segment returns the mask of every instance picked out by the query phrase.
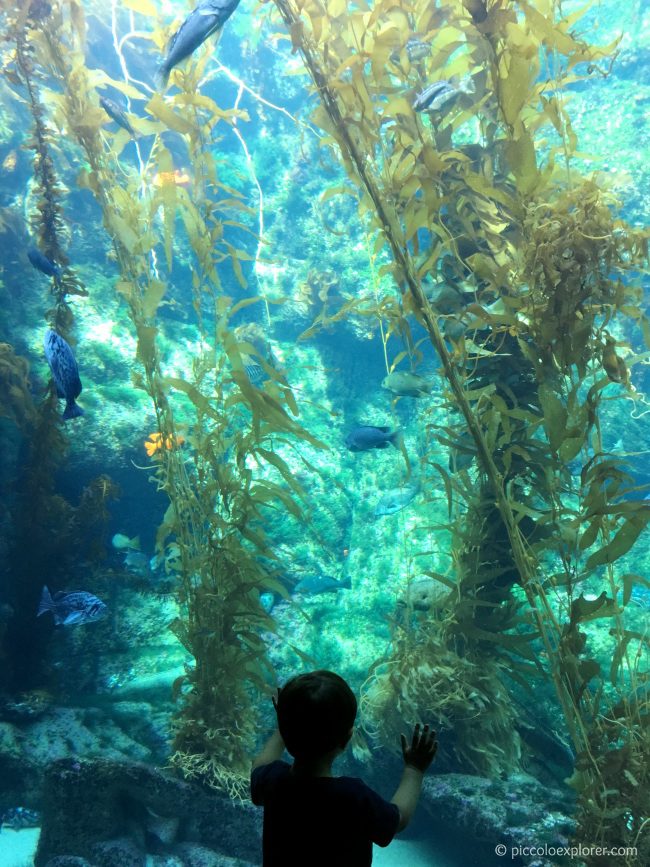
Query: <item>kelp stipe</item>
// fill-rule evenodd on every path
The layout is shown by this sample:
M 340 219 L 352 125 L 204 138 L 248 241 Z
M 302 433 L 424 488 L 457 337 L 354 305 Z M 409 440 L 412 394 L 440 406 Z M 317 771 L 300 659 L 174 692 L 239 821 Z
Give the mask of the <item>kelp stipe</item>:
M 403 311 L 414 314 L 425 327 L 442 363 L 451 400 L 471 436 L 483 479 L 477 500 L 470 488 L 441 469 L 448 491 L 467 498 L 470 534 L 456 536 L 457 600 L 442 642 L 439 625 L 424 622 L 413 637 L 397 632 L 392 653 L 371 679 L 368 693 L 386 707 L 383 695 L 398 697 L 408 721 L 445 709 L 434 695 L 428 707 L 421 683 L 453 651 L 462 675 L 464 657 L 504 657 L 509 670 L 538 634 L 577 757 L 574 784 L 579 793 L 579 841 L 591 845 L 647 846 L 648 780 L 647 694 L 642 691 L 645 677 L 625 651 L 632 645 L 642 657 L 647 651 L 647 636 L 625 630 L 622 608 L 613 601 L 621 585 L 613 567 L 649 521 L 647 505 L 625 501 L 630 489 L 618 460 L 603 453 L 597 416 L 604 388 L 612 381 L 627 383 L 627 366 L 611 329 L 615 316 L 631 316 L 649 337 L 646 319 L 638 310 L 639 288 L 620 279 L 624 271 L 641 269 L 647 263 L 647 235 L 616 219 L 597 178 L 579 178 L 570 161 L 577 142 L 561 94 L 579 62 L 606 75 L 616 43 L 600 49 L 574 37 L 572 27 L 581 13 L 563 19 L 559 4 L 470 0 L 436 6 L 418 1 L 405 10 L 389 2 L 349 5 L 275 0 L 296 50 L 301 52 L 322 102 L 313 117 L 338 146 L 340 159 L 360 194 L 360 209 L 380 233 L 375 249 L 389 248 L 396 282 L 404 288 Z M 472 273 L 477 298 L 470 340 L 461 335 L 446 345 L 420 282 L 445 255 Z M 439 71 L 469 77 L 474 99 L 449 115 L 422 123 L 407 96 L 439 77 Z M 586 658 L 587 638 L 579 624 L 599 617 L 611 619 L 614 661 L 609 698 L 597 660 Z M 499 347 L 505 334 L 515 343 L 528 375 L 529 395 L 500 392 Z M 576 585 L 604 565 L 606 589 L 591 603 L 583 598 Z M 427 60 L 411 64 L 405 46 L 414 35 L 432 45 Z M 471 119 L 481 138 L 476 144 L 453 146 L 454 135 Z M 542 152 L 536 135 L 542 123 L 554 127 L 558 144 Z M 497 592 L 500 582 L 503 599 L 495 604 L 488 628 L 480 595 Z M 583 468 L 578 486 L 565 472 L 566 463 L 580 456 Z M 408 679 L 406 656 L 421 648 L 418 676 Z M 623 605 L 628 601 L 636 576 L 624 578 Z M 474 366 L 483 379 L 481 388 L 471 386 Z M 551 604 L 551 592 L 567 593 L 560 605 Z M 527 634 L 507 631 L 518 622 L 527 625 Z M 536 535 L 525 534 L 524 518 L 533 523 Z M 491 568 L 485 570 L 480 552 L 487 552 Z M 554 76 L 541 74 L 545 59 Z M 493 371 L 480 363 L 493 357 Z M 472 565 L 472 545 L 480 554 Z

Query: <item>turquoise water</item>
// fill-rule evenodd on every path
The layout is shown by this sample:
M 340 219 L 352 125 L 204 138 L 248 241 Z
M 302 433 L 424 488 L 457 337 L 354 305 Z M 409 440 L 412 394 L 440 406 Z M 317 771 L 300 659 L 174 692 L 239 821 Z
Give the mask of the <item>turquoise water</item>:
M 497 111 L 488 65 L 494 50 L 459 2 L 401 4 L 365 20 L 356 5 L 332 0 L 317 54 L 341 100 L 342 123 L 368 147 L 366 160 L 443 340 L 438 348 L 390 246 L 378 231 L 372 197 L 355 198 L 359 180 L 318 107 L 318 94 L 275 6 L 243 0 L 216 37 L 180 64 L 164 91 L 155 77 L 169 37 L 188 13 L 188 4 L 36 2 L 27 25 L 0 0 L 0 25 L 4 30 L 0 102 L 0 817 L 19 807 L 42 810 L 44 773 L 52 761 L 104 758 L 168 768 L 178 746 L 184 769 L 212 730 L 243 786 L 249 762 L 275 723 L 270 698 L 276 686 L 306 668 L 323 667 L 342 673 L 360 700 L 352 770 L 398 779 L 401 735 L 422 719 L 440 730 L 435 790 L 468 833 L 448 834 L 426 821 L 436 804 L 373 862 L 381 867 L 492 867 L 491 849 L 473 841 L 485 780 L 498 783 L 486 813 L 504 835 L 562 840 L 574 833 L 575 791 L 567 786 L 576 753 L 551 676 L 572 690 L 581 713 L 601 690 L 606 709 L 640 696 L 647 671 L 647 492 L 650 482 L 647 274 L 631 249 L 615 247 L 625 232 L 646 229 L 649 186 L 650 11 L 647 3 L 605 0 L 565 30 L 604 46 L 621 34 L 617 58 L 562 67 L 561 41 L 547 54 L 535 42 L 519 68 L 523 92 L 540 88 L 520 119 Z M 488 450 L 502 477 L 535 579 L 524 580 L 477 444 L 444 371 L 443 348 L 463 383 Z M 561 191 L 579 189 L 584 177 L 604 192 L 598 214 L 553 238 Z M 22 867 L 37 831 L 0 832 L 0 867 Z M 416 96 L 440 81 L 450 102 L 441 114 L 414 111 Z M 573 288 L 581 298 L 564 330 L 576 338 L 543 345 Z M 542 325 L 535 321 L 549 287 L 527 304 L 541 272 L 561 277 Z M 551 97 L 564 82 L 572 130 L 559 122 Z M 52 327 L 69 343 L 54 362 L 42 341 Z M 620 789 L 631 798 L 647 787 L 635 765 L 629 771 Z M 368 27 L 364 47 L 335 62 L 347 39 Z M 99 106 L 100 95 L 115 100 L 135 135 Z M 523 6 L 510 34 L 515 43 L 528 37 Z M 538 193 L 525 175 L 532 161 L 544 177 Z M 39 611 L 44 587 L 61 598 Z M 174 721 L 193 736 L 174 745 Z M 558 670 L 552 651 L 560 646 L 569 654 Z M 63 420 L 72 399 L 85 414 Z M 514 113 L 519 96 L 499 84 Z M 577 134 L 570 174 L 563 164 Z M 538 637 L 540 618 L 550 630 L 547 643 Z M 604 213 L 628 222 L 613 230 Z

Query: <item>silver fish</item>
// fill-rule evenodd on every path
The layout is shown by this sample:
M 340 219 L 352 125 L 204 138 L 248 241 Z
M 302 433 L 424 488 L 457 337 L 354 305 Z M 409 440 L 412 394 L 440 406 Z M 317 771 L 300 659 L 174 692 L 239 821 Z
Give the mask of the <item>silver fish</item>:
M 382 386 L 397 395 L 418 398 L 430 394 L 433 387 L 433 383 L 418 374 L 408 371 L 393 371 L 382 380 Z
M 419 491 L 419 484 L 409 484 L 385 492 L 377 503 L 374 512 L 375 517 L 390 515 L 394 514 L 407 506 L 416 496 Z

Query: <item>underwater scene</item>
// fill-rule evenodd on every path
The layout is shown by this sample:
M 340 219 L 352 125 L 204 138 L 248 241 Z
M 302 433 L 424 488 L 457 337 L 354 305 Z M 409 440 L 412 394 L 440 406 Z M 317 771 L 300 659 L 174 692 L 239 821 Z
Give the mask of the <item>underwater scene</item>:
M 650 262 L 650 0 L 165 0 L 0 0 L 0 867 L 410 867 L 650 865 Z M 285 720 L 293 677 L 330 671 L 353 698 L 351 724 L 302 755 Z M 311 799 L 321 784 L 366 794 L 384 818 L 376 832 L 352 810 L 341 825 Z M 272 840 L 275 794 L 251 794 L 251 764 L 308 793 Z M 328 708 L 313 723 L 332 733 L 342 720 Z M 348 826 L 365 838 L 359 858 L 346 848 Z

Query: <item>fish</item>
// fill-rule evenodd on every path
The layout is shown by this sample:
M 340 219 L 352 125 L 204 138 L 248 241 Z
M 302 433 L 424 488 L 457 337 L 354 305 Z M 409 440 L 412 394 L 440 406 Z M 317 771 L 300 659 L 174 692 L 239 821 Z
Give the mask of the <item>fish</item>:
M 477 449 L 473 436 L 468 432 L 464 430 L 451 446 L 449 450 L 448 467 L 451 473 L 469 469 L 472 465 L 477 456 Z
M 168 436 L 164 438 L 162 432 L 152 432 L 144 442 L 144 446 L 148 456 L 153 457 L 155 456 L 160 457 L 157 453 L 166 450 L 170 450 L 181 447 L 185 443 L 185 439 L 180 435 Z
M 166 56 L 161 65 L 159 72 L 159 76 L 162 86 L 166 85 L 172 69 L 188 57 L 209 37 L 220 30 L 239 4 L 240 0 L 202 0 L 185 19 L 168 44 Z
M 49 611 L 53 614 L 55 624 L 67 626 L 95 621 L 105 616 L 107 612 L 107 607 L 103 601 L 87 591 L 57 592 L 52 596 L 47 586 L 44 585 L 37 616 Z
M 139 550 L 140 546 L 140 539 L 139 535 L 135 537 L 131 538 L 121 533 L 116 533 L 111 540 L 114 548 L 121 550 L 130 549 Z
M 416 579 L 410 583 L 405 592 L 397 599 L 396 603 L 399 608 L 411 608 L 417 611 L 426 611 L 444 606 L 450 594 L 449 587 L 434 578 L 424 577 Z
M 423 41 L 416 37 L 411 37 L 406 42 L 405 47 L 408 59 L 411 62 L 423 59 L 431 54 L 431 45 Z M 396 50 L 391 53 L 390 60 L 395 63 L 398 63 L 400 58 L 400 51 Z
M 12 149 L 5 157 L 2 163 L 2 167 L 5 171 L 9 172 L 13 171 L 16 167 L 17 163 L 17 153 L 15 149 Z
M 413 109 L 417 112 L 429 111 L 430 112 L 439 112 L 445 107 L 449 108 L 461 95 L 471 93 L 472 90 L 469 83 L 462 82 L 457 84 L 449 80 L 442 80 L 430 84 L 417 94 L 413 104 Z
M 353 452 L 364 451 L 374 449 L 383 449 L 392 444 L 395 448 L 400 448 L 403 437 L 401 431 L 391 431 L 389 427 L 363 426 L 358 426 L 351 431 L 347 436 L 345 440 L 345 444 L 348 449 Z
M 137 574 L 145 575 L 150 572 L 150 558 L 142 552 L 130 550 L 125 553 L 124 560 L 124 565 Z
M 59 283 L 62 273 L 61 268 L 54 262 L 46 256 L 36 247 L 32 247 L 27 251 L 27 256 L 32 266 L 48 276 L 52 277 Z
M 186 186 L 191 183 L 191 176 L 183 169 L 176 169 L 173 171 L 169 171 L 157 172 L 152 179 L 152 183 L 155 187 L 160 188 L 167 184 L 174 184 L 177 186 Z
M 421 376 L 412 372 L 406 371 L 393 371 L 382 380 L 382 386 L 397 395 L 417 398 L 430 394 L 433 387 L 433 383 Z
M 6 827 L 18 830 L 25 828 L 31 828 L 40 826 L 41 820 L 40 814 L 36 811 L 28 808 L 19 806 L 11 808 L 5 811 L 0 818 L 0 829 Z
M 442 315 L 449 315 L 459 313 L 467 308 L 470 304 L 475 303 L 476 299 L 475 293 L 471 292 L 467 292 L 459 286 L 449 281 L 439 281 L 432 285 L 429 285 L 424 288 L 424 293 L 436 312 Z
M 258 364 L 252 363 L 244 366 L 244 370 L 251 384 L 258 385 L 269 378 L 265 370 Z
M 415 497 L 418 493 L 420 488 L 419 482 L 398 487 L 385 492 L 376 504 L 374 512 L 375 517 L 380 517 L 394 514 L 407 506 Z
M 416 61 L 428 57 L 431 53 L 431 44 L 423 41 L 416 37 L 410 37 L 405 45 L 409 61 Z
M 113 120 L 122 128 L 128 132 L 131 136 L 135 137 L 136 133 L 129 121 L 124 110 L 119 104 L 107 97 L 100 96 L 99 101 L 100 105 L 109 117 Z
M 83 411 L 75 402 L 82 390 L 82 386 L 79 376 L 78 367 L 71 348 L 65 340 L 53 330 L 47 329 L 44 341 L 44 348 L 45 356 L 51 371 L 57 390 L 58 397 L 66 399 L 66 405 L 63 415 L 64 420 L 83 416 Z
M 335 592 L 341 589 L 351 589 L 351 579 L 349 575 L 339 581 L 330 576 L 317 574 L 303 578 L 293 587 L 293 592 L 305 595 L 316 595 L 327 592 Z

